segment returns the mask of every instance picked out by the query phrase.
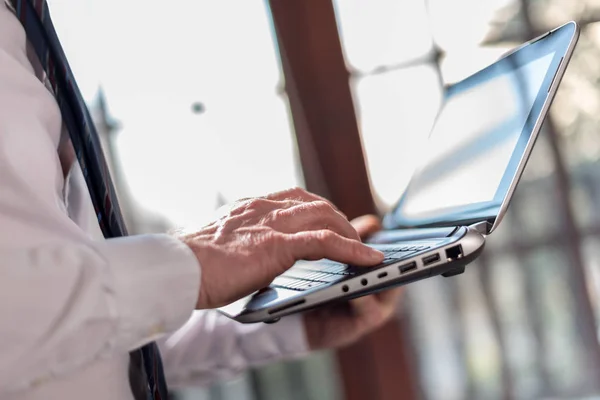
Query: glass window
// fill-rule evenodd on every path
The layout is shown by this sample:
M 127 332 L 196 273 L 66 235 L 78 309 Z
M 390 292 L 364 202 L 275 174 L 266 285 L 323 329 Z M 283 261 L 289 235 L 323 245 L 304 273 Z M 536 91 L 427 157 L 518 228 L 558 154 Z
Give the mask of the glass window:
M 366 3 L 360 0 L 335 0 L 336 13 L 342 42 L 345 53 L 346 60 L 351 69 L 355 69 L 362 73 L 368 72 L 379 68 L 408 62 L 426 55 L 432 49 L 432 42 L 429 30 L 429 23 L 424 4 L 422 0 L 409 0 L 405 1 L 389 0 L 371 0 Z
M 600 238 L 597 236 L 586 238 L 582 245 L 582 252 L 583 252 L 586 265 L 586 271 L 588 282 L 588 289 L 590 293 L 590 297 L 595 310 L 596 319 L 600 321 L 600 243 Z
M 441 94 L 438 71 L 429 62 L 433 46 L 425 4 L 420 0 L 399 1 L 393 0 L 377 0 L 366 3 L 358 0 L 334 0 L 341 40 L 351 78 L 351 86 L 374 194 L 384 208 L 396 202 L 406 185 L 415 166 L 416 148 L 427 135 L 437 112 Z M 408 63 L 414 66 L 402 69 Z
M 418 161 L 418 150 L 428 135 L 441 98 L 441 93 L 436 70 L 429 65 L 420 65 L 413 67 L 391 71 L 385 73 L 365 76 L 352 81 L 353 91 L 362 138 L 372 184 L 377 195 L 388 205 L 396 202 L 407 184 Z
M 540 26 L 546 28 L 551 28 L 564 23 L 569 20 L 597 20 L 599 16 L 598 12 L 600 9 L 600 3 L 596 0 L 563 1 L 559 0 L 539 0 L 535 1 L 528 1 L 528 6 L 531 17 L 536 26 Z
M 556 123 L 556 128 L 562 137 L 561 144 L 567 162 L 570 168 L 574 168 L 575 173 L 579 165 L 595 163 L 600 159 L 600 145 L 597 139 L 597 127 L 600 123 L 600 103 L 597 91 L 597 83 L 600 78 L 600 24 L 596 23 L 583 28 L 578 44 L 563 80 L 552 110 L 553 119 Z
M 541 313 L 542 323 L 545 328 L 542 339 L 545 351 L 545 361 L 555 390 L 559 392 L 577 387 L 590 378 L 584 366 L 585 361 L 581 358 L 586 350 L 582 348 L 577 329 L 577 324 L 574 300 L 570 288 L 567 283 L 569 278 L 565 269 L 568 263 L 563 254 L 555 248 L 541 248 L 524 260 L 533 271 L 535 280 L 534 285 L 538 295 L 539 295 L 535 312 Z
M 445 51 L 449 53 L 479 48 L 481 44 L 496 33 L 503 38 L 503 32 L 507 22 L 511 22 L 518 10 L 518 1 L 512 0 L 490 0 L 486 1 L 472 0 L 457 0 L 453 1 L 439 0 L 427 0 L 430 19 L 430 24 L 436 44 Z
M 535 367 L 536 359 L 536 339 L 532 328 L 528 322 L 537 316 L 531 314 L 529 307 L 523 307 L 523 304 L 528 304 L 530 294 L 527 285 L 530 281 L 527 272 L 514 254 L 505 251 L 492 258 L 489 267 L 488 283 L 490 287 L 490 303 L 495 306 L 490 310 L 496 319 L 497 339 L 502 345 L 505 366 L 501 374 L 505 374 L 503 381 L 503 385 L 511 385 L 518 398 L 534 398 L 540 385 L 539 378 Z
M 57 29 L 86 98 L 93 103 L 99 85 L 103 88 L 110 113 L 119 123 L 119 133 L 114 139 L 120 158 L 122 177 L 128 183 L 132 197 L 143 206 L 161 213 L 173 224 L 184 227 L 206 223 L 219 203 L 301 184 L 286 97 L 277 94 L 276 87 L 282 79 L 269 15 L 263 2 L 241 0 L 224 2 L 200 1 L 184 1 L 173 7 L 160 2 L 142 2 L 53 0 L 50 4 Z M 72 18 L 74 6 L 79 18 Z
M 422 391 L 427 399 L 452 400 L 465 399 L 466 383 L 469 376 L 465 359 L 463 317 L 456 282 L 451 279 L 434 278 L 414 283 L 407 287 L 404 304 L 407 313 L 404 322 L 408 324 L 411 329 L 411 339 L 414 344 L 414 352 L 416 357 Z

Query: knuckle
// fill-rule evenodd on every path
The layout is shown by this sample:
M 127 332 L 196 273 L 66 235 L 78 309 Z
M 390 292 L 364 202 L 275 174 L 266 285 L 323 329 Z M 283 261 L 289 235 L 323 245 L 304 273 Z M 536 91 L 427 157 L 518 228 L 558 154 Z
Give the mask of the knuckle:
M 278 208 L 279 209 L 275 209 L 270 212 L 269 213 L 267 219 L 268 221 L 275 222 L 285 218 L 286 216 L 286 211 L 287 210 Z
M 237 225 L 236 223 L 238 219 L 237 216 L 230 216 L 232 217 L 225 218 L 219 221 L 219 225 L 222 230 L 226 231 L 230 231 L 233 227 Z
M 318 241 L 315 232 L 300 232 L 302 233 L 297 233 L 290 237 L 290 245 L 297 248 L 304 248 L 302 249 L 313 247 Z
M 323 240 L 320 238 L 322 237 L 319 231 L 310 231 L 305 233 L 298 237 L 298 245 L 302 252 L 311 254 L 320 253 L 322 252 L 325 246 Z
M 294 214 L 292 215 L 296 216 L 300 216 L 306 214 L 310 215 L 313 210 L 311 208 L 309 203 L 301 203 L 297 205 L 296 205 L 291 208 L 289 212 Z
M 258 208 L 263 204 L 264 200 L 262 199 L 257 198 L 253 198 L 253 199 L 248 200 L 246 204 L 246 208 L 250 209 L 254 209 Z
M 274 231 L 269 231 L 266 235 L 265 239 L 268 244 L 272 245 L 277 246 L 282 243 L 283 239 L 283 236 Z
M 249 211 L 263 211 L 267 209 L 273 208 L 273 206 L 274 202 L 271 200 L 263 198 L 253 198 L 246 203 L 246 210 Z
M 275 220 L 282 218 L 284 216 L 285 210 L 280 208 L 272 210 L 269 214 L 270 214 L 272 219 Z
M 283 248 L 284 243 L 285 239 L 282 235 L 274 231 L 270 231 L 264 234 L 263 240 L 264 250 L 266 247 L 266 251 L 272 254 L 274 254 Z
M 301 201 L 305 201 L 310 197 L 309 193 L 305 190 L 299 187 L 294 187 L 290 192 L 290 197 L 297 199 Z
M 346 242 L 343 244 L 345 249 L 344 251 L 348 252 L 352 257 L 357 258 L 362 254 L 362 250 L 360 246 L 362 246 L 359 242 L 349 241 L 351 242 Z
M 317 200 L 312 203 L 314 208 L 324 213 L 329 213 L 334 210 L 333 209 L 331 205 L 327 201 L 321 200 Z
M 292 187 L 279 192 L 279 193 L 281 197 L 286 198 L 290 198 L 294 196 L 297 191 L 298 188 L 296 187 Z
M 246 207 L 246 201 L 238 201 L 231 207 L 228 214 L 232 216 L 238 215 L 243 213 L 245 211 Z
M 316 232 L 316 239 L 321 242 L 324 242 L 329 243 L 335 240 L 337 235 L 333 232 L 330 230 L 321 230 Z
M 307 193 L 306 192 L 306 191 L 300 187 L 296 186 L 291 189 L 290 188 L 290 192 L 297 194 Z
M 240 214 L 230 214 L 230 215 L 219 220 L 216 224 L 216 230 L 222 233 L 227 232 L 232 232 L 242 224 L 244 219 Z

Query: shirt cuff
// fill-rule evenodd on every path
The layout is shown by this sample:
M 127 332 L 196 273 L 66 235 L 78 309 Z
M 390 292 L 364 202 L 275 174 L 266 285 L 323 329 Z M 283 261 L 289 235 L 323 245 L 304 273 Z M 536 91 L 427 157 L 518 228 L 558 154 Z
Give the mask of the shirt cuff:
M 200 267 L 197 259 L 189 247 L 179 240 L 166 234 L 142 235 L 106 240 L 98 246 L 107 259 L 114 284 L 112 294 L 115 300 L 113 304 L 119 321 L 117 343 L 131 350 L 156 339 L 167 333 L 175 331 L 188 320 L 196 306 L 200 283 Z

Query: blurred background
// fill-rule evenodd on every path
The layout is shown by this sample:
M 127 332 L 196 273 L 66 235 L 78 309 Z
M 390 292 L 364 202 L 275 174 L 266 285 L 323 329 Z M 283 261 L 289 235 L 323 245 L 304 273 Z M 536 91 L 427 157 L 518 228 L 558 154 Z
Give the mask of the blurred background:
M 186 388 L 173 394 L 179 400 L 422 399 L 569 399 L 600 398 L 600 348 L 597 335 L 600 321 L 600 139 L 600 0 L 211 0 L 49 0 L 53 18 L 78 81 L 99 126 L 131 232 L 163 232 L 175 227 L 194 228 L 209 221 L 216 207 L 236 199 L 300 185 L 334 200 L 349 216 L 386 211 L 397 199 L 411 176 L 417 143 L 427 137 L 439 106 L 444 85 L 456 82 L 492 62 L 510 48 L 572 19 L 581 23 L 582 36 L 506 218 L 488 242 L 486 253 L 462 275 L 451 279 L 436 278 L 407 286 L 396 320 L 348 350 L 318 353 L 304 360 L 267 366 L 207 388 Z

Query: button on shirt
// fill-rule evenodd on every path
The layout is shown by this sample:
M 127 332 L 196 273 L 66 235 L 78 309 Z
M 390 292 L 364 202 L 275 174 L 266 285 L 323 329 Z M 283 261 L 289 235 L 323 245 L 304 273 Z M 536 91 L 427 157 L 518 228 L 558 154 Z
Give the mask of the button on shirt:
M 145 235 L 105 240 L 100 232 L 81 172 L 70 150 L 58 107 L 47 87 L 38 60 L 29 49 L 23 28 L 11 11 L 0 2 L 0 396 L 2 400 L 97 399 L 132 400 L 128 379 L 129 350 L 156 339 L 161 349 L 169 386 L 204 384 L 235 374 L 250 366 L 304 354 L 307 347 L 300 316 L 288 317 L 273 325 L 241 325 L 214 311 L 193 311 L 198 294 L 201 269 L 190 249 L 178 240 L 168 235 Z

